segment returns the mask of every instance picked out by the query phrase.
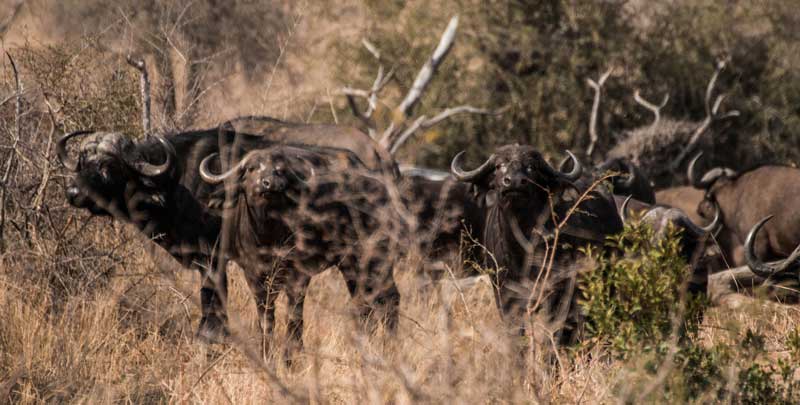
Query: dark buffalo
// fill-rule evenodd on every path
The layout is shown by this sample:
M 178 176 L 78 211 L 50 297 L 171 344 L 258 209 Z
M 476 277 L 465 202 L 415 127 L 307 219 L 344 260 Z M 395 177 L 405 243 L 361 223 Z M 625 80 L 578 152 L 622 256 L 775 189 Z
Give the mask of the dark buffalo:
M 800 191 L 800 170 L 791 167 L 774 165 L 762 166 L 739 173 L 727 168 L 715 168 L 710 170 L 699 179 L 695 173 L 695 165 L 702 154 L 698 154 L 692 161 L 689 167 L 689 176 L 693 186 L 704 191 L 704 198 L 697 209 L 703 218 L 711 218 L 716 206 L 721 211 L 723 227 L 719 239 L 720 245 L 729 263 L 736 266 L 745 264 L 742 244 L 748 233 L 759 220 L 769 215 L 775 215 L 776 220 L 765 225 L 763 231 L 753 243 L 757 256 L 765 260 L 776 260 L 788 256 L 800 242 L 800 212 L 791 208 L 791 201 Z
M 634 199 L 650 204 L 656 203 L 655 192 L 649 179 L 641 169 L 626 158 L 613 158 L 605 161 L 590 170 L 585 170 L 581 179 L 577 182 L 578 186 L 582 188 L 591 186 L 591 184 L 610 174 L 617 174 L 607 179 L 607 184 L 610 188 L 609 192 L 615 195 L 622 196 L 633 196 Z M 559 170 L 566 171 L 570 159 L 567 157 L 560 163 Z
M 487 266 L 498 269 L 496 290 L 498 305 L 504 314 L 518 317 L 528 308 L 533 289 L 540 291 L 545 299 L 539 303 L 548 322 L 555 324 L 574 323 L 576 307 L 574 303 L 576 264 L 581 255 L 575 247 L 602 243 L 607 235 L 622 231 L 622 224 L 612 199 L 595 191 L 576 189 L 574 182 L 580 178 L 582 167 L 572 153 L 573 169 L 568 173 L 554 170 L 533 147 L 524 145 L 507 145 L 500 148 L 475 170 L 463 170 L 461 162 L 463 152 L 456 155 L 451 164 L 451 171 L 456 179 L 473 185 L 476 199 L 483 210 L 484 224 L 480 240 L 487 250 Z M 554 229 L 566 219 L 559 231 L 559 246 L 552 269 L 553 273 L 549 275 L 541 272 L 550 265 L 543 266 L 540 260 L 548 244 L 553 242 Z M 592 198 L 581 201 L 578 210 L 571 210 L 584 191 Z M 568 340 L 575 336 L 574 325 L 563 325 L 574 329 L 562 334 L 562 339 Z M 548 278 L 545 289 L 540 289 L 540 283 Z
M 214 174 L 209 165 L 217 156 L 209 155 L 200 166 L 201 177 L 210 184 L 228 183 L 237 193 L 230 210 L 232 255 L 245 264 L 247 279 L 256 298 L 263 331 L 270 334 L 274 321 L 274 300 L 282 290 L 287 293 L 290 309 L 289 332 L 294 343 L 301 343 L 303 300 L 310 277 L 332 266 L 339 267 L 350 292 L 363 314 L 376 307 L 384 310 L 390 327 L 396 323 L 399 295 L 392 274 L 397 237 L 403 233 L 395 229 L 401 222 L 390 207 L 384 183 L 369 172 L 354 153 L 341 149 L 281 145 L 250 152 L 226 173 Z
M 437 256 L 458 248 L 461 232 L 469 223 L 461 202 L 469 190 L 464 185 L 451 181 L 434 181 L 423 178 L 404 178 L 397 184 L 383 181 L 365 169 L 361 160 L 348 151 L 317 147 L 276 146 L 248 153 L 232 170 L 216 175 L 210 167 L 216 156 L 208 156 L 200 166 L 201 177 L 211 184 L 227 183 L 235 190 L 236 200 L 231 206 L 232 255 L 247 265 L 245 273 L 257 301 L 263 331 L 270 334 L 274 323 L 274 299 L 281 290 L 287 293 L 291 310 L 289 323 L 290 339 L 301 344 L 303 298 L 310 277 L 331 266 L 339 268 L 354 299 L 363 314 L 378 307 L 386 314 L 389 327 L 396 323 L 399 297 L 393 278 L 393 264 L 414 247 L 422 250 L 422 256 Z M 399 198 L 394 199 L 390 190 L 395 186 Z
M 267 137 L 274 142 L 294 144 L 304 144 L 338 148 L 350 150 L 356 154 L 366 166 L 372 170 L 378 170 L 388 175 L 399 176 L 398 167 L 392 156 L 368 135 L 354 127 L 342 125 L 322 124 L 291 123 L 264 116 L 248 116 L 238 118 L 228 121 L 221 125 L 224 128 L 230 128 L 240 133 L 256 134 Z
M 244 135 L 223 128 L 182 133 L 166 137 L 157 136 L 147 140 L 135 141 L 119 133 L 74 132 L 61 138 L 58 143 L 58 155 L 63 164 L 75 174 L 65 190 L 70 205 L 86 209 L 94 215 L 111 216 L 131 223 L 162 247 L 185 267 L 199 270 L 203 275 L 201 298 L 203 315 L 197 335 L 205 340 L 216 341 L 224 335 L 227 316 L 224 307 L 227 288 L 226 275 L 216 269 L 224 269 L 216 250 L 222 223 L 217 211 L 208 209 L 209 202 L 225 192 L 202 181 L 197 174 L 197 169 L 202 158 L 213 153 L 221 153 L 226 160 L 249 150 L 275 145 L 272 134 L 278 133 L 277 139 L 284 140 L 288 135 L 277 126 L 262 136 Z M 334 142 L 323 133 L 317 134 L 296 130 L 296 141 L 301 143 Z M 82 137 L 76 158 L 70 157 L 67 150 L 68 141 Z M 376 145 L 365 133 L 355 137 L 366 145 Z M 349 145 L 354 141 L 340 136 L 339 141 Z M 375 164 L 380 170 L 392 164 Z M 371 157 L 377 152 L 368 152 Z

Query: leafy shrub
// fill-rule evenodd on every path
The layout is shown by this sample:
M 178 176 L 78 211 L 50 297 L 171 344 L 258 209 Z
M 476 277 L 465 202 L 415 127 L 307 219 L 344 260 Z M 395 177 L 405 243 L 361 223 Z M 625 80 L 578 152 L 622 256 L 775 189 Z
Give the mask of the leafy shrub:
M 609 238 L 606 244 L 610 249 L 589 249 L 588 254 L 598 263 L 595 269 L 584 274 L 580 283 L 582 297 L 580 304 L 588 321 L 586 327 L 594 342 L 607 342 L 616 353 L 624 357 L 642 347 L 655 345 L 668 339 L 672 333 L 695 333 L 703 306 L 701 297 L 688 296 L 685 290 L 690 270 L 681 255 L 680 236 L 678 231 L 670 229 L 663 238 L 656 238 L 653 229 L 645 224 L 628 224 L 622 233 Z M 679 321 L 682 326 L 680 331 L 673 330 Z

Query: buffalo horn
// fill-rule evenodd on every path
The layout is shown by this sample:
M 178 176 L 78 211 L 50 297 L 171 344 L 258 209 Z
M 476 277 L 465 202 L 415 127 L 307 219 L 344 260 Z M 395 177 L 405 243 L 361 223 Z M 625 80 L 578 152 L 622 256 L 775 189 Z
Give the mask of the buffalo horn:
M 76 131 L 65 135 L 58 140 L 57 145 L 57 155 L 61 163 L 69 170 L 73 172 L 77 171 L 78 165 L 77 161 L 69 157 L 66 146 L 67 146 L 67 143 L 71 138 L 79 136 L 93 133 L 95 131 L 89 130 L 83 130 L 81 131 Z
M 573 168 L 569 173 L 560 172 L 560 175 L 564 178 L 569 181 L 575 181 L 579 179 L 582 174 L 583 168 L 580 162 L 577 158 L 571 151 L 567 150 L 566 152 L 571 160 L 573 161 Z
M 461 160 L 465 152 L 461 150 L 453 159 L 451 163 L 451 172 L 456 179 L 463 182 L 472 182 L 478 179 L 488 172 L 491 169 L 495 159 L 495 154 L 491 155 L 485 162 L 475 169 L 466 171 L 461 168 Z
M 623 223 L 626 223 L 628 219 L 627 216 L 627 208 L 629 203 L 632 198 L 632 195 L 629 195 L 623 202 L 620 208 L 619 214 L 621 219 Z
M 150 163 L 143 159 L 136 160 L 131 162 L 126 160 L 127 163 L 142 175 L 148 177 L 153 177 L 158 176 L 166 172 L 171 167 L 175 153 L 174 149 L 170 143 L 164 137 L 157 135 L 153 136 L 157 139 L 164 150 L 166 158 L 164 163 L 156 165 Z
M 226 172 L 219 174 L 213 174 L 209 168 L 209 163 L 220 154 L 216 153 L 212 153 L 203 159 L 199 167 L 199 172 L 202 179 L 209 184 L 217 184 L 224 181 L 233 174 L 237 172 L 242 168 L 249 158 L 250 154 L 247 155 L 237 164 Z
M 800 247 L 796 248 L 789 258 L 775 263 L 763 263 L 757 256 L 753 246 L 758 232 L 766 222 L 773 218 L 773 214 L 760 220 L 748 233 L 744 245 L 745 260 L 752 272 L 760 277 L 767 278 L 775 274 L 785 271 L 789 266 L 795 262 L 800 254 Z

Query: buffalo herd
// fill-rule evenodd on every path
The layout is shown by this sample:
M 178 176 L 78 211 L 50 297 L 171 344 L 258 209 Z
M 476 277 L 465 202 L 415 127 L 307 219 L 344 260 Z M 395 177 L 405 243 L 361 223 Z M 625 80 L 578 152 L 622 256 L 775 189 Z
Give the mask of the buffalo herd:
M 302 342 L 303 301 L 310 278 L 328 268 L 336 268 L 343 277 L 359 314 L 370 321 L 379 320 L 390 330 L 396 327 L 401 296 L 394 280 L 396 270 L 417 267 L 408 260 L 409 253 L 419 253 L 419 269 L 436 278 L 435 262 L 457 257 L 493 275 L 497 307 L 515 329 L 532 315 L 546 324 L 560 342 L 577 339 L 580 323 L 576 276 L 585 265 L 585 246 L 605 247 L 607 237 L 622 231 L 626 221 L 646 221 L 660 238 L 670 226 L 681 229 L 682 253 L 693 272 L 692 285 L 702 291 L 710 274 L 743 264 L 762 279 L 793 273 L 800 243 L 800 215 L 787 204 L 794 195 L 800 195 L 800 170 L 783 166 L 763 166 L 740 173 L 728 168 L 713 168 L 699 175 L 700 154 L 688 165 L 689 186 L 655 191 L 644 171 L 622 157 L 588 166 L 567 150 L 563 162 L 555 167 L 533 146 L 515 144 L 499 146 L 471 166 L 463 152 L 453 156 L 449 172 L 399 165 L 373 138 L 354 127 L 289 123 L 265 117 L 246 117 L 206 130 L 152 136 L 137 140 L 116 132 L 77 131 L 63 136 L 57 144 L 58 158 L 71 173 L 65 194 L 70 205 L 132 224 L 184 266 L 202 273 L 201 300 L 202 316 L 196 336 L 206 342 L 221 342 L 228 336 L 226 262 L 232 260 L 241 267 L 256 302 L 263 333 L 272 333 L 275 299 L 281 291 L 288 297 L 289 336 L 298 345 Z

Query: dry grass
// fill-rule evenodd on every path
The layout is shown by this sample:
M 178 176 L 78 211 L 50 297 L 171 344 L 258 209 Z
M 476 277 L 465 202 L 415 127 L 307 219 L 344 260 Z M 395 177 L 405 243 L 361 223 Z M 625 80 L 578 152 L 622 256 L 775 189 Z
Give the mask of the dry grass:
M 240 270 L 231 268 L 230 310 L 235 335 L 241 338 L 236 345 L 208 347 L 193 342 L 193 329 L 199 318 L 198 277 L 192 273 L 160 273 L 147 261 L 116 271 L 103 288 L 61 297 L 57 310 L 46 293 L 53 288 L 44 280 L 36 282 L 20 274 L 24 268 L 3 266 L 0 272 L 0 376 L 0 398 L 22 403 L 55 402 L 173 402 L 238 403 L 310 401 L 316 403 L 439 403 L 450 400 L 460 403 L 593 403 L 614 402 L 623 378 L 632 378 L 630 364 L 609 360 L 598 351 L 574 355 L 562 349 L 563 364 L 542 364 L 519 355 L 522 342 L 508 335 L 506 326 L 496 311 L 490 285 L 483 278 L 472 286 L 460 287 L 446 280 L 437 287 L 426 285 L 411 273 L 397 278 L 403 296 L 400 326 L 396 336 L 389 336 L 380 329 L 369 333 L 351 315 L 346 287 L 337 272 L 327 271 L 313 279 L 306 304 L 305 350 L 289 368 L 275 355 L 281 351 L 285 325 L 279 325 L 264 363 L 249 356 L 258 350 L 256 312 Z M 751 308 L 715 308 L 708 313 L 700 335 L 704 344 L 734 343 L 740 331 L 749 328 L 765 334 L 769 352 L 785 357 L 784 339 L 800 319 L 797 308 L 772 304 L 750 303 Z M 284 302 L 279 302 L 278 319 L 284 319 Z M 126 246 L 142 255 L 138 242 Z
M 305 305 L 304 349 L 289 368 L 279 358 L 285 344 L 285 299 L 280 298 L 276 319 L 280 320 L 268 351 L 261 354 L 255 305 L 239 268 L 231 267 L 228 309 L 235 338 L 231 345 L 207 347 L 193 341 L 200 315 L 197 274 L 187 271 L 167 271 L 153 264 L 148 251 L 150 245 L 129 226 L 101 219 L 92 219 L 67 206 L 62 194 L 65 179 L 48 140 L 50 119 L 30 70 L 23 67 L 24 96 L 22 138 L 15 130 L 13 99 L 0 107 L 0 168 L 13 161 L 5 206 L 9 215 L 0 246 L 0 402 L 49 403 L 266 403 L 617 403 L 641 388 L 632 382 L 648 379 L 640 364 L 612 359 L 600 347 L 584 350 L 560 348 L 555 363 L 524 355 L 528 341 L 512 334 L 497 312 L 489 282 L 484 279 L 468 286 L 446 280 L 437 285 L 428 284 L 411 270 L 414 258 L 395 269 L 402 298 L 400 326 L 393 337 L 380 328 L 371 332 L 354 317 L 344 280 L 336 271 L 327 271 L 313 278 Z M 287 41 L 287 52 L 275 78 L 267 71 L 260 79 L 275 86 L 254 86 L 235 74 L 206 94 L 203 119 L 212 122 L 240 114 L 269 112 L 282 117 L 306 119 L 328 102 L 328 92 L 317 82 L 330 83 L 327 65 L 304 66 L 296 46 Z M 787 358 L 786 337 L 800 321 L 798 308 L 750 300 L 731 300 L 707 312 L 698 340 L 705 346 L 735 345 L 748 328 L 765 335 L 770 357 Z M 317 21 L 309 17 L 297 23 L 297 34 L 315 53 L 323 53 L 334 34 L 358 37 L 350 30 L 343 33 L 334 26 L 314 31 Z M 55 104 L 58 133 L 82 122 Z M 4 68 L 0 90 L 1 100 L 14 93 L 9 70 Z M 286 64 L 306 68 L 299 80 L 281 68 Z M 64 93 L 63 100 L 93 99 Z M 84 118 L 88 115 L 81 104 L 73 109 Z M 68 79 L 76 86 L 85 83 L 81 76 Z M 41 189 L 42 206 L 31 206 Z M 92 77 L 102 71 L 88 61 Z M 14 151 L 9 145 L 21 139 L 21 147 Z M 127 79 L 129 88 L 136 88 L 133 75 Z M 120 57 L 113 65 L 128 69 Z M 551 349 L 534 347 L 533 353 L 543 353 Z M 102 120 L 106 113 L 90 115 Z

